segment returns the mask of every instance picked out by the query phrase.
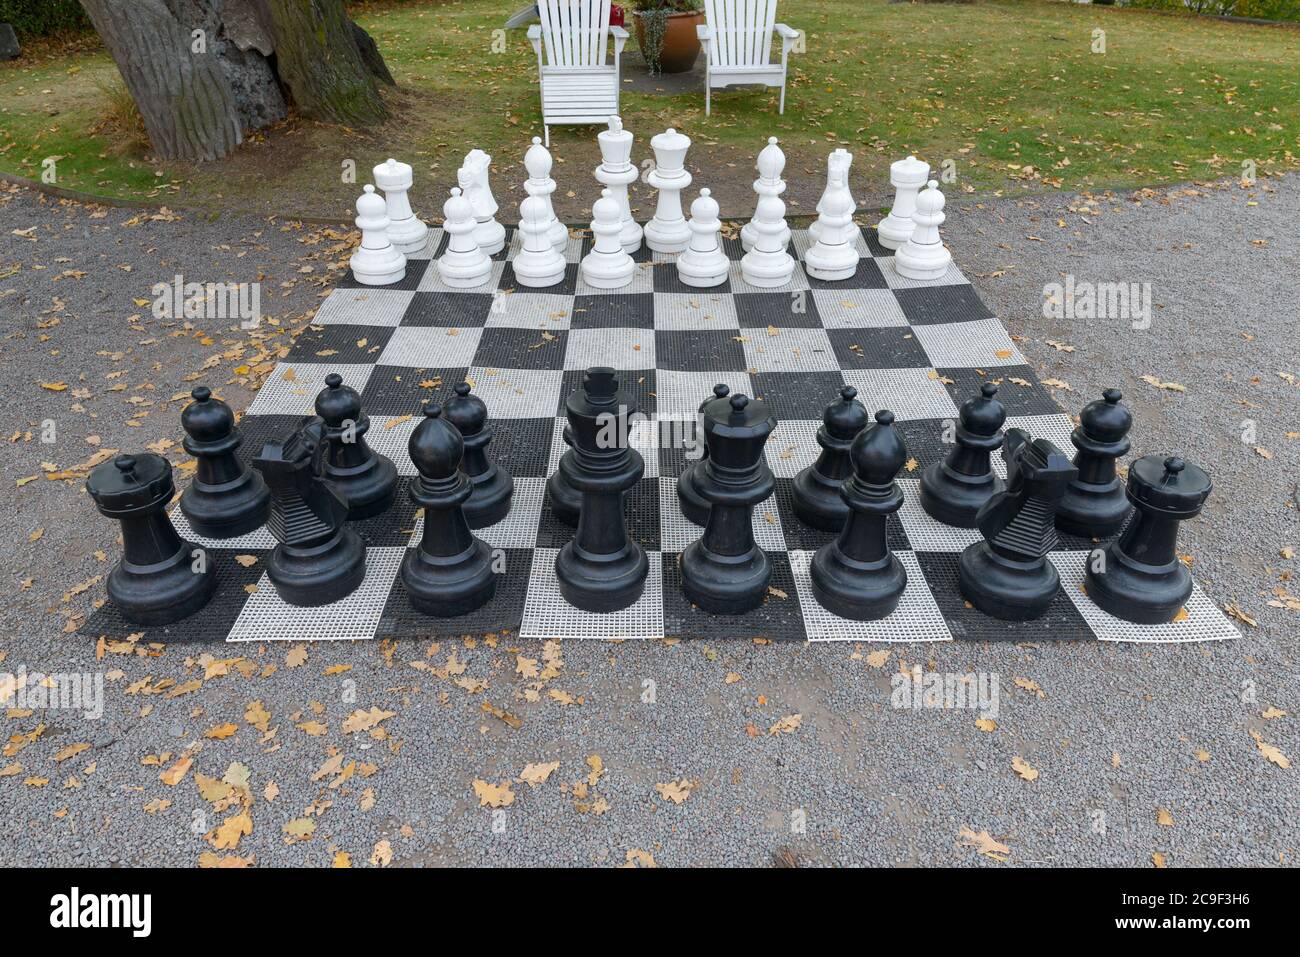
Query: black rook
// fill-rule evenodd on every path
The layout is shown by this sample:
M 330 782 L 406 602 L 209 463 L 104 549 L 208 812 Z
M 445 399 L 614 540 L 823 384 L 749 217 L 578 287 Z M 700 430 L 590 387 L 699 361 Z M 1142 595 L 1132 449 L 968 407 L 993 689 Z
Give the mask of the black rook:
M 122 455 L 93 469 L 85 485 L 101 513 L 122 523 L 123 556 L 108 575 L 107 592 L 127 620 L 144 625 L 165 625 L 187 617 L 205 606 L 216 587 L 216 575 L 206 555 L 178 536 L 165 509 L 175 492 L 170 463 L 157 454 Z
M 196 460 L 195 478 L 181 496 L 180 507 L 191 527 L 197 534 L 216 539 L 232 538 L 254 530 L 266 522 L 270 505 L 270 494 L 259 474 L 241 465 L 234 452 L 243 442 L 232 411 L 225 402 L 212 397 L 211 391 L 205 386 L 197 386 L 191 393 L 193 400 L 181 413 L 181 422 L 186 435 L 182 445 Z

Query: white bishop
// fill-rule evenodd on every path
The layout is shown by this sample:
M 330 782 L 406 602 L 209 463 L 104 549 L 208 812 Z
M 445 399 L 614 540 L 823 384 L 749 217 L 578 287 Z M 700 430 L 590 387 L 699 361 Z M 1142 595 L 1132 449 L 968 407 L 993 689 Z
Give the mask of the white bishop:
M 558 253 L 563 254 L 567 245 L 568 231 L 556 217 L 553 208 L 551 197 L 557 187 L 556 181 L 550 176 L 553 165 L 552 155 L 542 143 L 542 138 L 533 136 L 531 146 L 525 153 L 524 164 L 529 176 L 523 186 L 530 197 L 537 197 L 543 201 L 544 206 L 541 218 L 544 231 L 548 240 Z
M 768 139 L 768 144 L 758 155 L 756 165 L 759 175 L 753 184 L 753 191 L 759 195 L 754 218 L 758 218 L 758 209 L 761 205 L 764 197 L 779 197 L 786 189 L 786 182 L 781 178 L 786 164 L 786 156 L 779 146 L 777 137 L 773 136 Z M 743 248 L 747 252 L 753 248 L 757 241 L 758 231 L 753 222 L 743 225 L 740 235 Z M 784 220 L 784 203 L 781 204 L 780 239 L 783 248 L 790 243 L 791 232 Z

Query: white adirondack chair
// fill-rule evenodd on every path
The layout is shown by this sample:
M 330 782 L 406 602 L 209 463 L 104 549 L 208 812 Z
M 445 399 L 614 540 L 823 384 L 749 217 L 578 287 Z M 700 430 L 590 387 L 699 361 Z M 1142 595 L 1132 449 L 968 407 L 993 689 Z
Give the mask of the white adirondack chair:
M 622 27 L 610 25 L 611 0 L 537 0 L 537 10 L 541 22 L 530 26 L 526 33 L 538 56 L 545 141 L 549 147 L 549 125 L 604 124 L 618 112 L 620 87 L 620 57 L 629 35 Z M 608 37 L 613 35 L 614 55 L 612 65 L 606 63 Z
M 760 84 L 781 89 L 779 112 L 783 114 L 788 53 L 799 35 L 798 31 L 783 23 L 775 23 L 777 0 L 703 0 L 707 23 L 697 26 L 697 33 L 706 54 L 706 116 L 711 112 L 711 89 L 746 84 Z M 780 63 L 770 63 L 773 30 L 782 38 Z

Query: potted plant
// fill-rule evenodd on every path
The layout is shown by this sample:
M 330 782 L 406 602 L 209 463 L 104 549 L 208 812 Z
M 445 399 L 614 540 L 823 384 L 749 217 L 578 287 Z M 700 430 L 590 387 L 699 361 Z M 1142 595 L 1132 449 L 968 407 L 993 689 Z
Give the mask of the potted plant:
M 691 69 L 700 51 L 700 45 L 696 30 L 697 25 L 705 22 L 699 0 L 633 0 L 637 41 L 651 73 L 679 73 Z

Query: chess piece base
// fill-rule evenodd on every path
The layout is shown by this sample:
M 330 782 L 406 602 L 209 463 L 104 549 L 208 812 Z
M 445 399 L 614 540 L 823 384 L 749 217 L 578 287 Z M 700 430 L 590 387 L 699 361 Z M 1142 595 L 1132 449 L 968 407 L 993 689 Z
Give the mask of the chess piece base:
M 557 265 L 547 270 L 529 266 L 522 266 L 517 259 L 513 265 L 515 278 L 521 285 L 534 288 L 547 287 L 558 284 L 564 279 L 566 263 L 561 258 Z
M 455 556 L 432 556 L 419 547 L 409 548 L 401 564 L 400 575 L 412 605 L 416 610 L 431 617 L 448 618 L 461 616 L 480 608 L 493 598 L 497 585 L 497 577 L 492 568 L 492 550 L 482 540 L 474 539 L 470 547 Z
M 473 236 L 482 251 L 490 256 L 500 252 L 505 246 L 505 227 L 492 219 L 486 222 L 480 222 L 473 232 Z
M 810 566 L 813 592 L 818 602 L 829 611 L 844 618 L 863 621 L 884 618 L 896 609 L 907 584 L 907 571 L 893 554 L 888 552 L 882 560 L 871 562 L 856 561 L 843 554 L 836 543 L 829 543 L 816 552 Z
M 837 532 L 842 529 L 850 511 L 840 494 L 840 487 L 843 480 L 837 481 L 828 479 L 809 466 L 796 475 L 793 484 L 793 510 L 800 520 L 811 527 L 830 532 Z
M 630 540 L 622 551 L 610 554 L 595 554 L 579 547 L 575 541 L 570 541 L 561 550 L 556 560 L 555 569 L 562 595 L 569 604 L 584 611 L 602 613 L 619 611 L 633 605 L 642 595 L 648 573 L 648 559 L 642 547 Z
M 630 259 L 625 260 L 624 265 L 614 270 L 602 269 L 598 271 L 587 267 L 587 259 L 583 261 L 582 275 L 585 282 L 591 287 L 601 289 L 611 289 L 620 288 L 631 283 L 636 267 L 635 262 Z
M 940 279 L 946 274 L 952 262 L 951 255 L 941 244 L 935 244 L 934 251 L 929 247 L 914 247 L 905 245 L 897 250 L 894 259 L 895 270 L 900 276 L 917 281 L 931 281 Z
M 838 253 L 833 251 L 836 247 L 822 249 L 818 246 L 813 246 L 805 256 L 805 270 L 811 277 L 824 281 L 841 281 L 851 278 L 857 271 L 859 260 L 856 250 L 848 246 L 841 247 Z
M 703 463 L 698 461 L 688 465 L 677 481 L 677 493 L 680 506 L 684 516 L 694 525 L 704 527 L 707 523 L 711 507 L 698 490 L 697 481 L 698 474 L 702 471 Z
M 727 280 L 729 273 L 729 264 L 725 257 L 719 252 L 718 257 L 719 261 L 713 264 L 696 264 L 684 256 L 677 260 L 677 274 L 680 281 L 685 285 L 697 288 L 707 288 L 723 284 Z
M 625 252 L 631 254 L 640 249 L 643 237 L 643 228 L 637 223 L 630 219 L 623 222 L 619 235 L 619 241 Z
M 1094 573 L 1091 556 L 1085 575 L 1085 589 L 1088 596 L 1096 605 L 1117 618 L 1140 624 L 1162 624 L 1175 619 L 1190 597 L 1194 588 L 1190 572 L 1180 561 L 1175 560 L 1167 566 L 1154 566 L 1134 561 L 1112 547 L 1105 550 L 1105 573 Z
M 1030 621 L 1046 613 L 1060 587 L 1059 575 L 1051 562 L 1045 559 L 1028 563 L 1011 560 L 995 553 L 986 542 L 980 541 L 966 548 L 959 558 L 959 586 L 961 594 L 976 608 L 989 616 L 1005 621 Z
M 363 249 L 353 256 L 350 264 L 354 279 L 362 285 L 381 286 L 394 284 L 403 280 L 406 273 L 406 259 L 403 254 L 390 245 L 387 253 L 380 251 Z
M 909 241 L 916 226 L 913 220 L 894 216 L 891 211 L 877 226 L 877 234 L 880 244 L 887 248 L 897 250 Z
M 463 507 L 463 512 L 470 529 L 478 529 L 493 525 L 505 518 L 510 511 L 514 486 L 513 478 L 498 468 L 489 476 L 486 472 L 484 476 L 470 477 L 474 487 L 471 496 Z
M 965 528 L 977 528 L 977 513 L 985 502 L 1004 489 L 1005 481 L 991 472 L 978 476 L 965 475 L 946 468 L 942 462 L 933 464 L 924 471 L 920 483 L 920 502 L 925 512 L 936 520 L 952 527 Z
M 306 548 L 279 543 L 266 559 L 267 574 L 281 599 L 290 604 L 303 607 L 316 607 L 332 603 L 350 595 L 361 583 L 365 574 L 365 549 L 358 535 L 350 527 L 342 526 L 329 540 L 322 544 Z
M 137 624 L 153 626 L 170 624 L 192 615 L 207 604 L 217 586 L 217 578 L 211 563 L 206 564 L 202 573 L 193 569 L 195 546 L 182 541 L 182 546 L 175 554 L 163 561 L 148 565 L 139 565 L 122 559 L 108 576 L 107 594 L 127 620 Z
M 361 465 L 353 468 L 344 468 L 328 465 L 325 470 L 326 478 L 334 482 L 348 503 L 347 521 L 363 520 L 381 513 L 390 507 L 395 497 L 397 482 L 396 467 L 392 461 L 383 456 L 372 453 L 373 457 Z
M 742 614 L 760 606 L 766 597 L 772 571 L 770 559 L 762 549 L 755 545 L 748 553 L 738 556 L 719 555 L 706 550 L 702 538 L 688 546 L 681 556 L 682 589 L 687 599 L 708 613 L 731 615 Z
M 681 253 L 688 248 L 692 235 L 684 218 L 669 224 L 664 224 L 653 219 L 645 226 L 643 232 L 645 243 L 652 251 L 664 253 Z
M 1080 482 L 1072 483 L 1067 487 L 1057 510 L 1055 522 L 1058 530 L 1087 538 L 1105 538 L 1121 530 L 1133 510 L 1122 484 L 1117 478 L 1104 485 L 1093 485 Z
M 472 288 L 487 284 L 491 277 L 491 266 L 485 270 L 476 270 L 459 267 L 445 267 L 440 259 L 439 264 L 439 276 L 445 285 L 455 288 Z
M 760 254 L 751 251 L 745 255 L 741 262 L 743 280 L 751 286 L 771 288 L 785 285 L 792 280 L 795 264 L 793 258 L 787 253 L 761 254 L 762 258 L 757 258 Z
M 428 228 L 426 224 L 413 216 L 407 221 L 400 223 L 390 223 L 387 233 L 390 244 L 407 258 L 425 252 L 428 241 Z
M 213 539 L 227 539 L 248 533 L 264 525 L 269 515 L 270 493 L 259 473 L 249 470 L 233 481 L 215 485 L 194 481 L 181 497 L 180 507 L 190 527 L 196 534 Z

